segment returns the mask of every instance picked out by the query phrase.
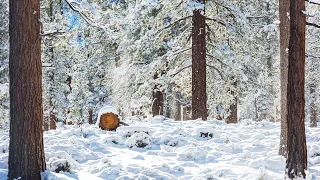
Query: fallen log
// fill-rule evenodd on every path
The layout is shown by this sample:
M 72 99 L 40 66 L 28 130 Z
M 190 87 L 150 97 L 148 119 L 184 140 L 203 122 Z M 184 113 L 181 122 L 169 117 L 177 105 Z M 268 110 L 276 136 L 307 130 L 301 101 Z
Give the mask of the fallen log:
M 104 106 L 106 107 L 101 108 L 99 112 L 97 122 L 96 122 L 99 127 L 104 130 L 108 130 L 113 131 L 111 130 L 116 130 L 119 126 L 121 124 L 125 126 L 129 126 L 129 125 L 123 122 L 120 122 L 120 119 L 118 113 L 113 107 L 109 106 Z
M 119 120 L 118 115 L 115 114 L 111 112 L 107 112 L 109 113 L 102 114 L 100 118 L 100 125 L 99 125 L 101 129 L 106 130 L 116 130 L 119 125 L 120 121 Z

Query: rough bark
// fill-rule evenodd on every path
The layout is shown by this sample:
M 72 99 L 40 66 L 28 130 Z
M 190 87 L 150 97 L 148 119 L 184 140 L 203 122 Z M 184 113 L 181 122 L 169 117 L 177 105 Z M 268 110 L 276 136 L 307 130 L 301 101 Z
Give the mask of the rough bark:
M 91 124 L 93 124 L 93 113 L 92 109 L 90 109 L 88 110 L 89 116 L 88 123 Z
M 50 113 L 50 130 L 55 130 L 56 128 L 56 118 L 54 114 L 52 113 Z
M 206 45 L 205 18 L 204 14 L 205 14 L 204 9 L 197 9 L 193 11 L 192 22 L 193 23 L 192 30 L 192 119 L 196 119 L 200 118 L 203 120 L 207 120 L 207 111 L 206 80 Z M 197 2 L 205 4 L 205 0 L 197 0 Z
M 310 94 L 311 96 L 310 100 L 311 100 L 309 109 L 310 111 L 310 127 L 317 127 L 317 117 L 316 102 L 315 104 L 316 100 L 315 85 L 312 83 L 310 86 Z
M 280 94 L 281 98 L 280 107 L 281 114 L 280 112 L 281 120 L 281 129 L 280 140 L 279 155 L 286 157 L 287 157 L 287 95 L 288 73 L 288 51 L 289 47 L 290 29 L 290 22 L 288 14 L 289 14 L 290 10 L 290 0 L 279 0 L 279 7 L 280 29 L 280 72 L 281 82 Z
M 228 117 L 226 119 L 226 123 L 237 123 L 237 98 L 236 96 L 234 101 L 230 106 L 230 110 L 229 108 L 230 113 Z
M 161 86 L 160 84 L 156 84 L 154 87 L 153 92 L 153 99 L 152 110 L 153 116 L 159 115 L 163 115 L 164 102 L 164 98 L 163 93 L 161 90 Z M 155 73 L 154 76 L 154 80 L 158 79 L 159 77 L 158 73 Z
M 289 50 L 288 73 L 287 98 L 288 102 L 287 107 L 287 120 L 288 132 L 287 141 L 288 155 L 286 169 L 287 167 L 287 174 L 289 178 L 301 177 L 306 178 L 305 170 L 307 170 L 307 156 L 306 141 L 304 120 L 305 118 L 305 99 L 304 95 L 305 73 L 305 38 L 306 18 L 302 11 L 305 10 L 305 0 L 290 0 L 290 29 Z
M 9 23 L 10 45 L 9 71 L 10 83 L 10 127 L 9 166 L 8 178 L 11 180 L 20 177 L 25 180 L 40 180 L 41 176 L 40 172 L 44 171 L 46 167 L 44 155 L 43 136 L 43 120 L 42 97 L 41 76 L 42 78 L 41 61 L 41 50 L 40 27 L 39 19 L 40 17 L 40 0 L 10 0 L 10 14 Z

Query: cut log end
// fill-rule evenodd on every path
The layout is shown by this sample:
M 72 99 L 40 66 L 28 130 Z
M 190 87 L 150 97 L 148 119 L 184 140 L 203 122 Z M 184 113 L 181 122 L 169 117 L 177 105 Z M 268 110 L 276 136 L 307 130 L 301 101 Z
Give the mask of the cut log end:
M 110 112 L 111 113 L 106 113 L 101 115 L 100 120 L 100 125 L 101 129 L 106 130 L 116 130 L 119 125 L 120 121 L 119 120 L 118 115 L 114 114 Z

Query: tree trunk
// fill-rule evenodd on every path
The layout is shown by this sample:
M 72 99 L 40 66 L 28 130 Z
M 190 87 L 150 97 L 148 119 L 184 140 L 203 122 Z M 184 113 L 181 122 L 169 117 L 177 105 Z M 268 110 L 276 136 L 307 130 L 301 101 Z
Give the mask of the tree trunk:
M 203 120 L 207 120 L 207 105 L 206 100 L 207 102 L 206 89 L 206 45 L 205 18 L 204 14 L 205 8 L 201 9 L 197 9 L 193 11 L 192 24 L 193 22 L 192 33 L 192 119 L 196 119 L 200 118 Z M 197 2 L 205 4 L 205 0 L 197 0 Z
M 315 104 L 316 100 L 315 85 L 313 83 L 310 85 L 310 89 L 311 101 L 309 109 L 310 111 L 310 127 L 317 127 L 317 109 Z
M 90 109 L 88 110 L 89 116 L 88 123 L 91 124 L 93 124 L 93 113 L 92 109 Z
M 287 163 L 286 167 L 289 178 L 293 178 L 301 176 L 304 178 L 306 177 L 305 170 L 307 170 L 307 156 L 306 141 L 304 120 L 305 118 L 305 99 L 304 95 L 305 73 L 305 38 L 306 16 L 301 12 L 305 10 L 305 0 L 290 0 L 290 29 L 289 52 L 288 75 L 287 98 L 288 101 L 287 106 L 287 121 L 288 131 L 287 142 L 288 154 Z
M 56 128 L 56 118 L 54 114 L 52 113 L 50 113 L 50 130 L 55 130 Z
M 160 84 L 156 84 L 154 87 L 153 92 L 153 97 L 152 110 L 153 116 L 159 115 L 163 115 L 164 100 L 163 93 L 161 90 L 161 86 Z M 158 73 L 155 73 L 154 76 L 154 80 L 158 79 L 159 77 Z
M 11 180 L 19 177 L 26 180 L 41 180 L 41 174 L 46 168 L 44 155 L 43 136 L 43 122 L 42 93 L 41 80 L 42 76 L 40 26 L 39 20 L 40 16 L 40 0 L 10 0 L 10 16 L 9 23 L 10 45 L 9 71 L 10 83 L 10 127 L 9 166 L 8 178 Z
M 237 98 L 236 96 L 234 101 L 230 106 L 230 110 L 229 108 L 230 113 L 228 117 L 226 119 L 226 123 L 237 123 Z
M 280 104 L 281 118 L 281 131 L 280 140 L 279 155 L 281 155 L 285 157 L 287 157 L 287 95 L 288 73 L 288 51 L 289 47 L 290 29 L 290 20 L 288 15 L 290 11 L 290 0 L 279 0 L 279 6 L 280 28 L 280 74 L 281 80 L 280 78 L 281 83 L 280 92 L 281 100 Z

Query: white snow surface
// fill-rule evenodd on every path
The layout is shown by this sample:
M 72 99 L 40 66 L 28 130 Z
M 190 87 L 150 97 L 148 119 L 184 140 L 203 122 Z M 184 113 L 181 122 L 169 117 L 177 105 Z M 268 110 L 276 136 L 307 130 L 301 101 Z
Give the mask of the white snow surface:
M 103 131 L 95 125 L 69 126 L 60 125 L 57 130 L 51 130 L 44 133 L 45 155 L 47 170 L 43 175 L 43 179 L 48 180 L 129 180 L 133 179 L 144 180 L 151 179 L 162 180 L 233 179 L 250 179 L 263 180 L 284 179 L 285 165 L 285 158 L 278 155 L 280 123 L 243 121 L 238 124 L 227 124 L 223 122 L 214 120 L 206 121 L 176 121 L 168 120 L 154 123 L 145 119 L 141 121 L 125 121 L 131 126 L 120 127 L 115 131 Z M 306 127 L 308 154 L 308 179 L 316 180 L 320 178 L 320 128 L 312 128 Z M 7 170 L 9 138 L 8 131 L 0 131 L 0 180 L 6 180 Z M 57 167 L 64 165 L 68 163 L 68 172 L 56 173 Z

